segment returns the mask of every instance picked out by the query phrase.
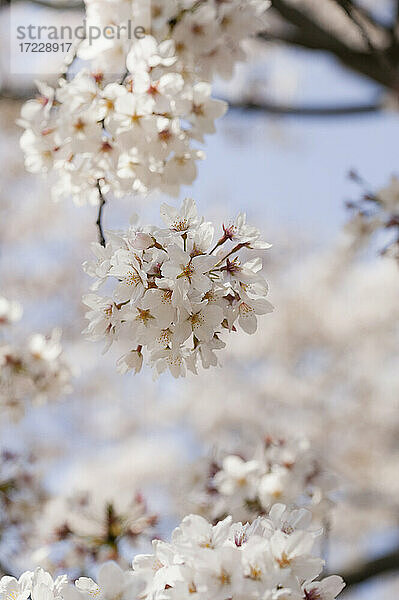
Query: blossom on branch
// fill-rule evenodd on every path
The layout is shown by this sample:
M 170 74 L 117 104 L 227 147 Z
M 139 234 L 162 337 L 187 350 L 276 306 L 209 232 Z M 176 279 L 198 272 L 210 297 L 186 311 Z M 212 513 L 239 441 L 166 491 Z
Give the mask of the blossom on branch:
M 231 77 L 235 61 L 245 59 L 241 46 L 241 40 L 263 29 L 261 16 L 270 3 L 264 0 L 236 0 L 220 3 L 209 0 L 154 3 L 149 33 L 141 39 L 128 39 L 128 23 L 144 17 L 147 3 L 128 1 L 86 1 L 87 24 L 104 30 L 118 27 L 119 36 L 84 40 L 77 50 L 77 57 L 90 62 L 71 78 L 61 77 L 55 89 L 39 82 L 39 97 L 24 104 L 19 123 L 25 130 L 21 138 L 27 170 L 34 173 L 51 174 L 54 181 L 52 188 L 54 198 L 71 197 L 78 204 L 99 204 L 102 194 L 110 192 L 117 197 L 156 190 L 177 196 L 181 185 L 190 185 L 197 176 L 196 162 L 205 156 L 195 143 L 204 141 L 204 135 L 215 132 L 214 121 L 225 113 L 228 104 L 211 98 L 211 82 L 214 74 Z
M 61 334 L 60 330 L 54 330 L 49 337 L 39 334 L 34 334 L 22 343 L 4 340 L 0 338 L 0 406 L 4 412 L 9 412 L 13 418 L 22 417 L 29 402 L 39 404 L 70 391 L 71 370 L 64 360 L 60 342 Z M 22 310 L 19 304 L 0 297 L 0 334 L 5 329 L 5 325 L 17 320 L 22 315 Z
M 259 518 L 251 526 L 233 522 L 230 516 L 213 526 L 205 519 L 196 515 L 188 515 L 173 532 L 170 543 L 157 540 L 153 542 L 153 554 L 136 556 L 133 562 L 133 572 L 124 573 L 108 564 L 100 569 L 98 586 L 93 580 L 78 580 L 74 591 L 67 587 L 64 593 L 65 600 L 92 597 L 93 593 L 109 600 L 119 597 L 129 600 L 136 595 L 145 600 L 167 598 L 168 600 L 189 598 L 219 600 L 248 598 L 274 600 L 280 599 L 305 600 L 320 598 L 324 600 L 334 600 L 345 585 L 340 576 L 333 576 L 319 582 L 314 580 L 321 574 L 324 561 L 312 553 L 319 533 L 312 530 L 310 515 L 306 510 L 290 512 L 284 505 L 278 504 L 272 508 L 268 517 Z
M 119 26 L 122 33 L 120 40 L 85 40 L 78 49 L 79 58 L 92 61 L 94 69 L 104 72 L 123 73 L 126 61 L 134 41 L 128 38 L 128 24 L 129 20 L 139 25 L 144 25 L 147 33 L 151 34 L 158 42 L 171 41 L 175 43 L 178 61 L 184 65 L 186 71 L 206 81 L 210 81 L 217 75 L 227 79 L 231 77 L 236 63 L 245 60 L 246 56 L 242 44 L 243 40 L 265 29 L 265 12 L 270 5 L 269 0 L 184 0 L 154 0 L 148 1 L 120 0 L 85 0 L 87 24 L 103 29 Z
M 236 453 L 217 452 L 200 462 L 195 469 L 191 464 L 184 478 L 184 490 L 178 489 L 179 501 L 181 496 L 187 503 L 187 498 L 195 510 L 213 521 L 218 520 L 230 513 L 236 520 L 253 522 L 260 514 L 266 514 L 275 502 L 283 502 L 290 506 L 305 506 L 319 522 L 324 522 L 332 505 L 333 479 L 320 459 L 313 450 L 307 440 L 286 440 L 267 436 L 252 454 L 241 450 Z
M 245 249 L 251 251 L 269 248 L 269 244 L 261 241 L 259 230 L 246 224 L 245 214 L 239 216 L 240 227 L 232 238 L 225 234 L 215 243 L 213 225 L 198 216 L 195 201 L 186 198 L 180 210 L 165 204 L 161 206 L 161 215 L 166 228 L 151 226 L 141 229 L 132 226 L 126 233 L 112 235 L 104 251 L 100 251 L 98 244 L 93 245 L 96 260 L 83 265 L 88 274 L 96 278 L 93 288 L 97 289 L 107 278 L 116 281 L 111 298 L 91 293 L 83 299 L 89 310 L 87 314 L 89 323 L 85 331 L 93 341 L 105 339 L 107 350 L 114 341 L 124 343 L 130 350 L 118 361 L 120 371 L 140 371 L 143 360 L 143 348 L 147 350 L 150 364 L 154 367 L 156 375 L 169 370 L 174 377 L 184 376 L 188 370 L 196 374 L 199 361 L 205 369 L 218 364 L 215 351 L 226 346 L 220 335 L 224 332 L 236 331 L 237 326 L 249 333 L 256 332 L 258 316 L 272 312 L 273 308 L 267 299 L 268 286 L 260 272 L 263 263 L 259 257 L 243 262 L 239 259 Z
M 35 563 L 44 566 L 53 573 L 63 570 L 76 576 L 87 574 L 106 561 L 113 560 L 125 569 L 128 565 L 128 559 L 143 539 L 151 539 L 154 534 L 154 527 L 158 520 L 156 515 L 150 513 L 142 494 L 131 494 L 123 499 L 121 494 L 111 493 L 106 501 L 93 492 L 80 491 L 66 498 L 59 497 L 49 500 L 41 515 L 35 547 L 32 557 Z

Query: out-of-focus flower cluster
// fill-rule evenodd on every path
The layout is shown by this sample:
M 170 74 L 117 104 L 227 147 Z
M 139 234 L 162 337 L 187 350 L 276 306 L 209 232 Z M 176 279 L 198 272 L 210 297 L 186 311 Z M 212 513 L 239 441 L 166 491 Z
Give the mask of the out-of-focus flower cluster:
M 260 16 L 269 4 L 263 0 L 233 0 L 221 3 L 206 0 L 193 2 L 164 2 L 151 6 L 155 17 L 152 23 L 157 35 L 134 40 L 101 38 L 96 44 L 91 40 L 83 43 L 78 52 L 79 57 L 93 61 L 92 70 L 83 67 L 71 80 L 64 76 L 55 90 L 44 84 L 39 84 L 39 99 L 27 101 L 22 110 L 20 124 L 25 130 L 21 139 L 27 170 L 37 173 L 51 173 L 54 179 L 53 194 L 56 199 L 71 195 L 76 203 L 99 203 L 101 195 L 110 191 L 117 196 L 157 189 L 172 195 L 178 194 L 181 185 L 190 185 L 197 176 L 196 161 L 204 156 L 195 143 L 204 141 L 204 135 L 215 131 L 214 121 L 226 111 L 226 103 L 211 98 L 211 79 L 214 72 L 230 77 L 235 61 L 244 58 L 239 42 L 263 27 Z M 146 11 L 147 4 L 122 1 L 112 2 L 87 2 L 87 25 L 95 27 L 123 27 L 127 37 L 129 19 L 140 23 L 140 14 Z
M 65 571 L 76 576 L 90 573 L 97 566 L 111 559 L 126 568 L 135 548 L 143 537 L 152 538 L 157 520 L 157 516 L 149 513 L 144 498 L 138 494 L 126 501 L 116 494 L 112 494 L 116 499 L 105 501 L 91 492 L 78 492 L 73 496 L 66 498 L 55 498 L 49 501 L 43 512 L 38 529 L 38 537 L 35 541 L 36 550 L 31 557 L 36 563 L 45 566 L 51 573 Z
M 18 553 L 22 546 L 31 540 L 32 532 L 32 520 L 39 514 L 48 496 L 42 481 L 41 473 L 35 455 L 29 451 L 21 452 L 11 451 L 3 447 L 0 453 L 0 552 L 3 559 L 9 560 L 13 554 Z
M 188 515 L 174 531 L 170 542 L 153 541 L 153 554 L 136 556 L 133 562 L 133 572 L 124 572 L 115 565 L 108 563 L 100 569 L 98 585 L 93 580 L 81 579 L 76 582 L 74 589 L 66 588 L 63 595 L 64 600 L 86 599 L 96 592 L 108 599 L 115 598 L 118 594 L 128 600 L 134 597 L 175 600 L 188 598 L 224 600 L 229 598 L 282 599 L 302 600 L 312 598 L 322 600 L 334 600 L 345 585 L 341 577 L 331 576 L 319 582 L 313 580 L 321 573 L 325 561 L 311 554 L 319 533 L 311 529 L 310 513 L 305 510 L 289 512 L 284 505 L 278 504 L 271 509 L 270 516 L 257 519 L 251 526 L 233 522 L 231 516 L 213 526 L 201 516 Z
M 62 348 L 60 342 L 61 332 L 55 329 L 48 338 L 41 334 L 35 334 L 22 343 L 8 341 L 5 337 L 6 326 L 16 322 L 21 318 L 22 308 L 18 303 L 9 301 L 4 298 L 0 298 L 0 405 L 3 411 L 9 411 L 12 417 L 17 418 L 24 414 L 26 408 L 29 403 L 35 403 L 39 404 L 70 391 L 71 372 L 62 355 Z
M 347 231 L 352 235 L 358 244 L 365 245 L 377 232 L 381 233 L 385 231 L 390 238 L 388 244 L 381 250 L 381 254 L 389 256 L 399 261 L 399 178 L 393 175 L 388 185 L 373 193 L 365 191 L 361 200 L 354 202 L 348 202 L 348 208 L 352 211 L 353 215 L 347 226 Z M 352 173 L 354 180 L 364 187 L 364 183 L 356 173 Z
M 116 0 L 111 3 L 107 0 L 85 0 L 87 25 L 101 29 L 120 27 L 120 39 L 109 40 L 104 37 L 97 40 L 85 40 L 78 49 L 79 58 L 92 61 L 96 70 L 123 74 L 133 41 L 129 38 L 129 19 L 137 26 L 142 26 L 159 42 L 166 40 L 174 40 L 178 59 L 188 73 L 210 81 L 217 75 L 226 79 L 231 78 L 235 63 L 245 60 L 245 53 L 242 44 L 243 40 L 263 30 L 265 26 L 264 13 L 270 4 L 269 0 L 184 0 L 144 0 L 137 2 L 133 0 Z
M 98 244 L 92 245 L 97 261 L 85 263 L 85 271 L 96 278 L 95 289 L 109 278 L 116 278 L 117 283 L 110 298 L 91 293 L 83 299 L 90 310 L 86 315 L 90 322 L 85 332 L 94 340 L 106 339 L 106 350 L 115 340 L 128 344 L 129 351 L 119 359 L 119 368 L 123 373 L 129 370 L 140 371 L 143 361 L 142 349 L 147 348 L 150 363 L 158 374 L 168 369 L 174 377 L 184 376 L 188 370 L 196 374 L 199 359 L 205 369 L 218 364 L 215 351 L 225 346 L 219 335 L 224 331 L 236 331 L 236 324 L 249 335 L 257 330 L 257 316 L 272 312 L 272 306 L 266 299 L 268 284 L 259 273 L 263 263 L 258 256 L 242 263 L 237 255 L 244 249 L 264 249 L 270 246 L 260 240 L 260 230 L 247 224 L 245 215 L 241 214 L 232 223 L 223 226 L 223 236 L 215 243 L 213 225 L 198 217 L 194 200 L 186 199 L 180 210 L 165 204 L 161 206 L 161 216 L 167 228 L 151 226 L 141 229 L 133 226 L 125 233 L 120 235 L 112 234 L 110 242 L 103 248 Z
M 229 453 L 225 451 L 215 452 L 213 456 L 200 463 L 197 470 L 190 468 L 186 476 L 186 485 L 191 487 L 184 495 L 195 507 L 196 511 L 213 520 L 219 520 L 230 513 L 235 520 L 251 522 L 260 515 L 267 513 L 275 502 L 282 502 L 290 506 L 306 506 L 321 523 L 325 521 L 332 504 L 333 477 L 327 471 L 325 466 L 310 446 L 307 440 L 294 440 L 274 439 L 269 436 L 258 447 L 253 455 L 248 456 L 248 452 Z

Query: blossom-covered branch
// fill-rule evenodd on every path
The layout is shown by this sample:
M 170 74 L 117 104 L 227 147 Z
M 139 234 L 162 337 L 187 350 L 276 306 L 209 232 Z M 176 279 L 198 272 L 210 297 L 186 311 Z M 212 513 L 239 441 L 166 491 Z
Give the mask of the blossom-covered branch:
M 236 331 L 236 324 L 249 334 L 257 330 L 257 316 L 272 312 L 272 305 L 266 300 L 268 286 L 261 274 L 262 262 L 258 256 L 242 263 L 239 258 L 245 249 L 254 251 L 268 248 L 270 244 L 260 241 L 260 230 L 247 224 L 245 215 L 241 214 L 235 220 L 223 226 L 221 237 L 215 242 L 213 225 L 198 216 L 194 201 L 186 198 L 180 210 L 165 204 L 161 206 L 161 215 L 166 228 L 152 226 L 141 228 L 133 226 L 123 235 L 109 234 L 110 241 L 103 249 L 99 243 L 92 245 L 97 260 L 84 264 L 88 274 L 96 278 L 93 291 L 109 279 L 117 281 L 111 298 L 91 293 L 83 299 L 90 310 L 87 314 L 89 322 L 86 332 L 94 341 L 105 339 L 107 350 L 113 342 L 124 343 L 130 351 L 121 357 L 118 364 L 121 372 L 140 371 L 143 363 L 143 349 L 148 350 L 150 363 L 158 374 L 168 369 L 174 377 L 184 376 L 187 370 L 196 373 L 199 359 L 205 369 L 218 364 L 215 351 L 225 347 L 220 335 L 225 331 Z
M 142 494 L 130 494 L 125 499 L 123 494 L 107 493 L 105 501 L 92 491 L 80 491 L 66 498 L 60 497 L 51 498 L 43 508 L 40 518 L 39 531 L 33 545 L 32 559 L 53 573 L 63 570 L 75 576 L 83 576 L 94 572 L 98 566 L 110 560 L 117 562 L 123 569 L 127 567 L 138 544 L 145 538 L 147 542 L 155 536 L 154 528 L 158 519 L 157 515 L 150 513 Z
M 234 454 L 218 449 L 213 455 L 186 471 L 183 489 L 178 488 L 176 501 L 192 505 L 196 511 L 213 521 L 221 519 L 227 514 L 231 514 L 235 520 L 243 522 L 253 522 L 260 514 L 267 514 L 275 502 L 283 502 L 289 506 L 305 505 L 321 523 L 327 519 L 332 505 L 333 478 L 306 440 L 285 440 L 268 436 L 263 442 L 258 444 L 254 453 L 250 454 L 241 448 Z
M 61 334 L 60 330 L 54 330 L 49 338 L 41 334 L 35 334 L 22 344 L 0 339 L 0 404 L 3 412 L 10 412 L 15 419 L 23 415 L 28 404 L 33 403 L 39 404 L 70 391 L 71 370 L 62 357 L 62 348 L 60 342 Z M 0 333 L 5 333 L 5 327 L 19 320 L 22 314 L 22 309 L 19 303 L 11 302 L 0 296 Z
M 251 525 L 234 524 L 230 516 L 213 526 L 200 516 L 188 515 L 173 532 L 170 544 L 156 539 L 153 543 L 153 554 L 135 556 L 133 570 L 124 571 L 114 563 L 106 563 L 99 570 L 98 583 L 85 577 L 78 579 L 74 586 L 68 583 L 66 576 L 58 577 L 55 581 L 39 567 L 35 572 L 26 572 L 17 580 L 11 577 L 3 577 L 0 582 L 0 591 L 3 598 L 13 596 L 41 600 L 45 598 L 61 600 L 87 600 L 95 595 L 105 600 L 114 600 L 121 598 L 132 600 L 138 597 L 170 600 L 194 598 L 201 600 L 225 600 L 229 598 L 279 599 L 288 598 L 295 600 L 334 600 L 346 585 L 340 576 L 332 575 L 320 581 L 316 581 L 323 568 L 323 560 L 312 554 L 319 533 L 312 529 L 310 514 L 305 511 L 289 511 L 284 505 L 278 504 L 273 507 L 268 517 L 260 518 Z
M 55 198 L 72 197 L 76 203 L 101 204 L 99 181 L 103 195 L 109 192 L 118 197 L 158 190 L 177 196 L 181 185 L 190 185 L 197 176 L 196 162 L 205 156 L 196 146 L 204 141 L 204 136 L 215 131 L 214 121 L 226 112 L 227 104 L 211 98 L 211 83 L 215 75 L 230 77 L 236 62 L 245 58 L 240 41 L 262 29 L 262 15 L 269 3 L 265 0 L 235 1 L 214 4 L 211 0 L 184 2 L 170 0 L 151 3 L 152 16 L 149 36 L 133 41 L 126 36 L 116 40 L 84 40 L 77 49 L 77 56 L 90 64 L 68 80 L 61 76 L 56 90 L 39 83 L 40 99 L 28 101 L 22 111 L 20 123 L 25 130 L 21 140 L 27 170 L 36 173 L 52 173 L 54 177 L 53 194 Z M 87 3 L 87 22 L 103 28 L 118 26 L 123 29 L 129 19 L 143 17 L 144 5 L 119 0 L 111 4 L 104 1 Z

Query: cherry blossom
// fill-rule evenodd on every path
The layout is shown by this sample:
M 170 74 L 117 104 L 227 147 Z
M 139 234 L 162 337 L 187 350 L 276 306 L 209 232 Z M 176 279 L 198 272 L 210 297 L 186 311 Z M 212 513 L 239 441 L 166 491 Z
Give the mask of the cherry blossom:
M 248 333 L 256 332 L 258 316 L 272 312 L 272 306 L 266 298 L 268 287 L 260 271 L 262 263 L 259 257 L 242 265 L 239 258 L 240 251 L 269 247 L 260 240 L 260 233 L 256 228 L 245 225 L 245 216 L 239 216 L 242 226 L 238 245 L 232 245 L 228 236 L 224 236 L 214 245 L 214 226 L 199 217 L 193 199 L 185 199 L 180 210 L 164 204 L 161 208 L 161 216 L 166 227 L 162 228 L 151 226 L 140 229 L 133 225 L 125 234 L 112 234 L 104 250 L 97 245 L 93 246 L 95 260 L 85 262 L 84 269 L 97 280 L 92 288 L 96 289 L 108 279 L 116 282 L 111 297 L 104 297 L 91 292 L 83 300 L 90 310 L 86 313 L 89 323 L 85 331 L 93 341 L 105 339 L 107 350 L 113 342 L 131 346 L 130 350 L 119 359 L 118 366 L 121 372 L 142 370 L 144 349 L 148 351 L 148 361 L 154 368 L 156 375 L 169 370 L 174 377 L 184 376 L 189 371 L 196 373 L 200 362 L 205 369 L 217 364 L 215 352 L 226 344 L 221 338 L 224 331 L 236 331 L 236 324 Z
M 10 338 L 7 328 L 7 337 L 5 333 L 0 341 L 0 406 L 14 418 L 20 418 L 24 413 L 29 403 L 39 404 L 70 391 L 71 370 L 65 361 L 62 354 L 62 347 L 60 343 L 61 331 L 54 329 L 49 337 L 39 333 L 32 335 L 22 342 Z M 9 301 L 4 298 L 0 298 L 0 333 L 5 329 L 4 325 L 15 322 L 21 317 L 22 309 L 19 303 Z
M 182 487 L 178 492 L 190 506 L 211 520 L 219 519 L 226 514 L 231 514 L 237 520 L 253 522 L 260 514 L 266 514 L 275 502 L 283 502 L 291 506 L 306 506 L 313 514 L 314 518 L 321 522 L 326 520 L 333 505 L 334 478 L 306 439 L 274 439 L 269 436 L 263 442 L 259 441 L 253 454 L 240 447 L 235 454 L 222 450 L 216 450 L 206 458 L 201 460 L 187 471 L 182 479 Z
M 322 581 L 312 583 L 322 570 L 324 561 L 312 554 L 319 534 L 303 528 L 296 511 L 290 512 L 282 505 L 275 505 L 273 512 L 286 513 L 289 520 L 297 525 L 288 530 L 275 525 L 271 517 L 260 517 L 251 525 L 232 522 L 231 515 L 214 525 L 197 515 L 188 515 L 172 534 L 171 543 L 154 541 L 152 555 L 138 556 L 133 560 L 133 571 L 145 581 L 144 598 L 182 598 L 194 594 L 196 598 L 217 598 L 221 600 L 233 597 L 271 598 L 284 597 L 303 599 L 315 589 L 326 593 L 326 599 L 335 598 L 344 586 L 342 578 L 335 576 Z
M 197 176 L 197 162 L 205 156 L 196 146 L 196 142 L 204 143 L 204 136 L 215 132 L 215 120 L 225 114 L 227 103 L 211 98 L 213 76 L 231 77 L 234 63 L 245 58 L 241 45 L 243 39 L 260 31 L 264 25 L 262 16 L 270 3 L 264 0 L 230 0 L 221 4 L 210 0 L 169 2 L 152 5 L 150 13 L 145 2 L 86 0 L 86 26 L 120 31 L 112 39 L 105 35 L 96 40 L 84 39 L 77 49 L 77 56 L 86 62 L 74 76 L 62 76 L 54 89 L 38 81 L 39 99 L 27 101 L 22 110 L 19 124 L 25 129 L 21 139 L 26 169 L 31 172 L 51 175 L 53 197 L 57 200 L 70 196 L 76 204 L 99 204 L 102 195 L 110 193 L 117 197 L 156 190 L 177 196 L 181 185 L 191 185 Z M 140 39 L 128 39 L 128 23 L 139 23 L 143 17 L 147 35 Z

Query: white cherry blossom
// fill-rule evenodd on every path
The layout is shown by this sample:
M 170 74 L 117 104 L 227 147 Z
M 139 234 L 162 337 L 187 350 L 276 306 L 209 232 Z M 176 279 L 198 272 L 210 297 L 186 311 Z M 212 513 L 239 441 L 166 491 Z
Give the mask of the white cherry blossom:
M 248 333 L 253 333 L 257 327 L 257 316 L 272 312 L 272 306 L 265 298 L 269 288 L 261 274 L 262 260 L 258 257 L 241 264 L 238 254 L 242 248 L 252 250 L 254 240 L 259 241 L 260 233 L 256 228 L 245 226 L 250 233 L 238 246 L 231 246 L 230 240 L 225 236 L 215 244 L 213 225 L 199 216 L 193 199 L 186 199 L 180 209 L 163 204 L 160 213 L 166 228 L 151 226 L 140 228 L 135 224 L 124 234 L 112 234 L 104 250 L 94 244 L 93 249 L 96 260 L 84 263 L 85 271 L 96 280 L 91 289 L 97 290 L 107 279 L 114 283 L 111 297 L 90 293 L 83 300 L 89 308 L 87 315 L 89 323 L 85 331 L 93 341 L 105 340 L 107 349 L 120 340 L 126 349 L 118 362 L 119 372 L 139 372 L 146 357 L 157 375 L 168 370 L 175 377 L 185 376 L 188 371 L 196 374 L 200 362 L 204 368 L 217 365 L 216 351 L 224 348 L 223 333 L 236 330 L 235 323 Z

